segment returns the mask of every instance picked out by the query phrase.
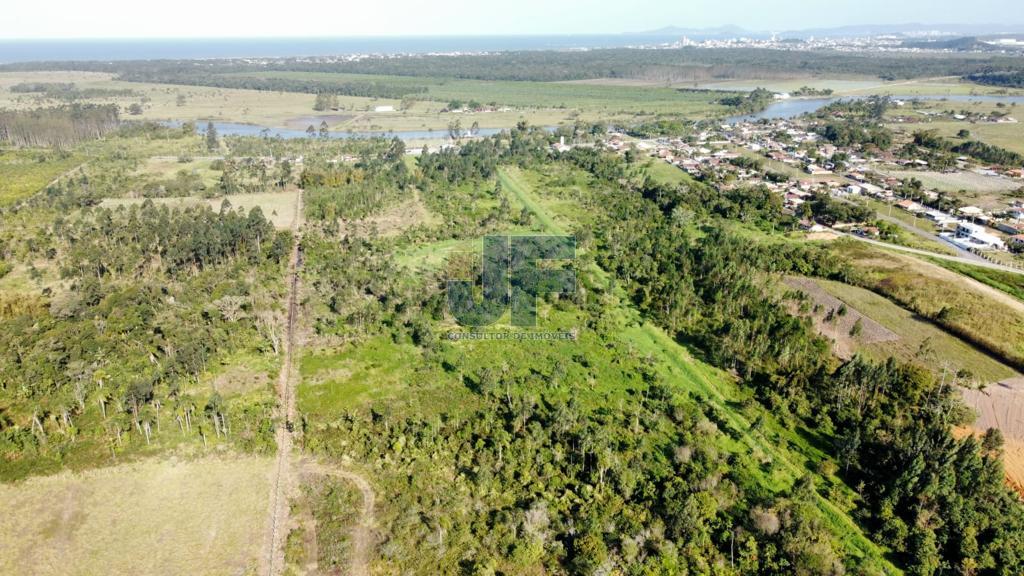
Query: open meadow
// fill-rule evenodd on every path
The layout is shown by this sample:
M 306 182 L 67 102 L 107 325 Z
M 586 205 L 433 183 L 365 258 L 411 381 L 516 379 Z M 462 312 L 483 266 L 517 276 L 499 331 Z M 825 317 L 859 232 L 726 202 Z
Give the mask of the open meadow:
M 224 454 L 193 459 L 159 458 L 86 471 L 34 478 L 15 484 L 0 484 L 0 506 L 5 511 L 0 521 L 0 573 L 36 576 L 118 574 L 146 576 L 252 574 L 258 562 L 270 488 L 271 459 Z

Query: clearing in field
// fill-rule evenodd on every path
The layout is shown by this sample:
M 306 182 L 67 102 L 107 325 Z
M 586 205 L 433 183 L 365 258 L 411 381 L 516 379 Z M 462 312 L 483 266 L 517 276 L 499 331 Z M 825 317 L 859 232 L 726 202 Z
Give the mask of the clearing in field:
M 995 194 L 998 198 L 1002 193 L 1015 191 L 1021 187 L 1021 181 L 999 176 L 990 176 L 968 171 L 961 171 L 950 173 L 922 171 L 903 171 L 891 170 L 882 172 L 887 176 L 903 179 L 917 178 L 927 188 L 954 193 L 964 191 L 973 192 L 980 203 L 984 199 L 981 194 L 990 195 Z M 1000 206 L 989 201 L 986 206 L 992 208 Z M 971 197 L 963 197 L 966 202 L 971 203 Z
M 900 337 L 895 333 L 826 291 L 818 283 L 808 278 L 792 277 L 785 280 L 786 285 L 807 295 L 814 307 L 808 313 L 819 333 L 833 342 L 833 351 L 839 357 L 850 360 L 861 346 L 897 341 Z
M 243 208 L 246 212 L 258 206 L 267 219 L 278 229 L 289 229 L 296 216 L 297 199 L 299 193 L 296 189 L 291 191 L 248 194 L 237 194 L 208 199 L 192 197 L 146 199 L 142 198 L 124 199 L 105 199 L 100 206 L 113 209 L 119 206 L 140 205 L 148 200 L 158 205 L 166 205 L 180 208 L 205 204 L 209 205 L 213 210 L 218 210 L 226 199 L 234 209 Z
M 439 223 L 439 218 L 427 208 L 416 193 L 415 197 L 390 208 L 381 213 L 372 215 L 364 219 L 349 221 L 342 220 L 340 226 L 341 233 L 345 235 L 364 236 L 376 231 L 377 235 L 383 237 L 390 237 L 395 236 L 417 226 L 432 226 Z
M 993 383 L 1018 376 L 1016 371 L 960 339 L 944 331 L 930 322 L 899 306 L 884 297 L 865 289 L 827 280 L 812 280 L 825 292 L 895 335 L 895 339 L 867 342 L 860 338 L 853 340 L 854 350 L 877 360 L 883 360 L 891 355 L 905 361 L 918 362 L 929 367 L 938 374 L 942 372 L 945 363 L 953 371 L 961 369 L 969 370 L 980 384 Z M 868 332 L 866 322 L 863 322 L 864 332 Z
M 0 149 L 0 207 L 11 204 L 35 194 L 64 174 L 81 164 L 82 158 L 72 154 L 40 150 L 14 150 Z
M 128 574 L 139 575 L 212 575 L 245 573 L 257 565 L 266 515 L 272 459 L 236 456 L 213 456 L 194 460 L 149 460 L 75 474 L 67 473 L 30 479 L 22 483 L 0 485 L 0 507 L 5 511 L 0 523 L 0 574 L 57 575 Z

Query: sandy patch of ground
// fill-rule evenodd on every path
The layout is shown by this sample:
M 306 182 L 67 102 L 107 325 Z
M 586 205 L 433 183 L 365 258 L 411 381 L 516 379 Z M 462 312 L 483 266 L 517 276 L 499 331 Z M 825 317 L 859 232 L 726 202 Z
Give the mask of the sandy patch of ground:
M 385 237 L 396 236 L 409 229 L 421 225 L 429 225 L 437 222 L 436 216 L 427 209 L 417 194 L 414 198 L 376 215 L 371 216 L 361 220 L 340 222 L 340 229 L 343 235 L 363 236 L 370 235 L 375 229 L 378 236 Z
M 225 198 L 235 210 L 240 207 L 247 211 L 255 207 L 260 207 L 265 217 L 278 229 L 290 229 L 295 218 L 298 194 L 298 190 L 249 194 L 239 194 L 207 199 L 194 197 L 162 198 L 149 199 L 156 204 L 163 204 L 173 207 L 183 207 L 207 204 L 214 210 L 219 210 Z M 141 204 L 147 200 L 142 198 L 118 198 L 101 201 L 101 206 L 111 208 L 123 205 Z
M 190 461 L 171 459 L 154 459 L 74 474 L 68 473 L 30 479 L 18 484 L 0 486 L 0 574 L 63 575 L 128 574 L 137 575 L 204 575 L 243 574 L 257 565 L 266 515 L 272 459 L 240 456 L 212 456 Z
M 978 412 L 978 418 L 974 424 L 975 428 L 982 430 L 990 428 L 996 428 L 1001 430 L 1006 438 L 1024 441 L 1024 377 L 1008 380 L 988 386 L 982 390 L 974 390 L 966 389 L 962 391 L 965 402 Z
M 834 352 L 842 358 L 847 359 L 852 357 L 860 345 L 888 342 L 899 340 L 899 336 L 895 333 L 827 292 L 813 280 L 808 278 L 790 277 L 785 279 L 785 284 L 789 287 L 807 294 L 812 304 L 820 308 L 816 313 L 812 310 L 810 314 L 816 330 L 823 336 L 834 342 Z M 861 324 L 859 334 L 851 334 L 858 323 Z M 839 311 L 845 306 L 846 313 L 840 316 Z M 826 320 L 831 312 L 832 320 Z
M 806 234 L 806 239 L 812 241 L 829 241 L 834 240 L 841 237 L 835 233 L 831 232 L 811 232 Z

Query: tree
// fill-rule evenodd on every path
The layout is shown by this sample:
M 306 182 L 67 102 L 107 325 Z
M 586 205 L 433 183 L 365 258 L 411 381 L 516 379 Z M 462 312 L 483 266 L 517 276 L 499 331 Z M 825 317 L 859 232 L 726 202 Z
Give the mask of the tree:
M 314 138 L 317 134 L 317 130 L 312 124 L 307 127 L 306 132 L 307 137 L 312 138 Z
M 219 140 L 217 130 L 213 122 L 212 121 L 208 123 L 206 130 L 206 145 L 208 150 L 212 152 L 219 149 Z
M 314 102 L 313 109 L 315 111 L 325 111 L 339 108 L 339 103 L 338 96 L 332 93 L 322 92 L 317 94 Z
M 129 106 L 128 111 L 130 115 L 135 115 L 135 116 L 143 114 L 143 108 L 141 104 L 137 103 L 134 103 Z
M 459 119 L 455 119 L 448 124 L 448 134 L 451 139 L 456 140 L 460 140 L 462 136 L 462 131 L 461 122 Z
M 319 127 L 319 136 L 322 138 L 329 138 L 329 127 L 326 121 L 322 121 Z

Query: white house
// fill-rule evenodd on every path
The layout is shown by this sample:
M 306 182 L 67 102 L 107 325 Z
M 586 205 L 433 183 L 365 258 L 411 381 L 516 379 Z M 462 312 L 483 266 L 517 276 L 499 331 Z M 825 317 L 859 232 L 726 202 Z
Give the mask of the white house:
M 998 237 L 985 231 L 984 227 L 979 225 L 967 222 L 960 222 L 956 230 L 955 243 L 965 248 L 972 248 L 984 250 L 995 249 L 1005 249 L 1005 243 Z

